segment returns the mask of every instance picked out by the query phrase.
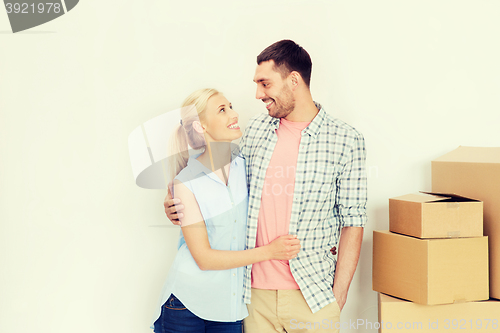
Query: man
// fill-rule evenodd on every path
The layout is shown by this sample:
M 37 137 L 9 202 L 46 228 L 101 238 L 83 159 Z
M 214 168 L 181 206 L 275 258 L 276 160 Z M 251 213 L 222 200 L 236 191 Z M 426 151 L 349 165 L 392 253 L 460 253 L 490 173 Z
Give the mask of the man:
M 334 332 L 340 317 L 340 312 L 346 302 L 348 290 L 358 262 L 366 216 L 366 179 L 364 138 L 355 129 L 339 120 L 331 118 L 321 106 L 313 101 L 309 87 L 312 64 L 308 53 L 293 41 L 282 40 L 266 48 L 257 58 L 257 67 L 254 79 L 257 85 L 256 98 L 265 102 L 268 113 L 252 118 L 240 143 L 241 152 L 246 160 L 249 189 L 249 210 L 246 247 L 251 248 L 265 245 L 283 234 L 296 234 L 301 243 L 301 250 L 295 259 L 288 261 L 269 261 L 247 266 L 244 283 L 244 297 L 248 305 L 249 315 L 245 320 L 245 331 L 252 333 L 305 331 L 318 332 L 328 329 Z M 172 221 L 176 219 L 174 201 L 168 196 L 164 202 L 166 213 Z M 336 261 L 333 252 L 338 243 L 338 256 Z

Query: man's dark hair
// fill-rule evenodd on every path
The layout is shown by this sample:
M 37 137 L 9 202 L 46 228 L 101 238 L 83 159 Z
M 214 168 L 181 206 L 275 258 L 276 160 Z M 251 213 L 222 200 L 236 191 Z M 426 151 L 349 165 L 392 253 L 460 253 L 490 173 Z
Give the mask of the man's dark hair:
M 263 62 L 273 60 L 274 62 L 274 70 L 280 73 L 283 79 L 287 77 L 292 71 L 297 71 L 301 76 L 305 83 L 309 88 L 312 68 L 312 62 L 310 57 L 306 50 L 291 40 L 281 40 L 269 46 L 260 53 L 257 57 L 257 64 L 259 65 Z

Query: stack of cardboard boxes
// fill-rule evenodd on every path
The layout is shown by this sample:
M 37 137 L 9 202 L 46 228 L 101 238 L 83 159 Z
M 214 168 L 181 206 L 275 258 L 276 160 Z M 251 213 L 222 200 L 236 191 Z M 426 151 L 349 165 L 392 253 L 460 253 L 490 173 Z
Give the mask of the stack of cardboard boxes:
M 460 147 L 455 150 L 437 159 L 432 162 L 432 190 L 458 193 L 481 200 L 484 204 L 484 234 L 489 237 L 489 245 L 490 297 L 500 299 L 500 147 L 489 148 L 469 147 Z
M 500 148 L 479 148 L 461 147 L 432 162 L 432 186 L 434 193 L 423 193 L 407 195 L 389 200 L 390 231 L 373 231 L 373 289 L 379 292 L 379 318 L 380 332 L 390 332 L 396 329 L 412 332 L 446 332 L 455 331 L 500 332 L 500 302 L 489 298 L 500 298 Z M 484 237 L 483 232 L 483 203 L 484 207 Z

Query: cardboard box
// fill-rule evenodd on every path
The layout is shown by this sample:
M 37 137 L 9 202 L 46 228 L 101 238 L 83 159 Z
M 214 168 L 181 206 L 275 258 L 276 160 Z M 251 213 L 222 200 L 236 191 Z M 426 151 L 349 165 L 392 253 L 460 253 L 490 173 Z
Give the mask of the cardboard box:
M 458 194 L 472 197 L 483 201 L 484 235 L 489 236 L 490 278 L 490 297 L 500 299 L 500 147 L 492 148 L 461 147 L 437 159 L 432 162 L 432 190 L 442 192 L 453 192 Z
M 389 199 L 389 227 L 390 231 L 420 238 L 472 237 L 478 237 L 483 236 L 483 204 L 481 201 L 468 198 L 454 194 L 432 193 L 420 193 L 410 194 Z
M 385 231 L 373 231 L 373 261 L 372 282 L 373 290 L 422 304 L 446 304 L 461 301 L 470 301 L 485 300 L 489 298 L 488 281 L 488 237 L 460 238 L 432 239 L 420 239 Z
M 400 332 L 418 332 L 422 333 L 457 332 L 482 332 L 484 333 L 500 331 L 500 301 L 492 300 L 477 302 L 466 302 L 453 304 L 439 305 L 422 305 L 395 298 L 383 294 L 379 294 L 379 314 L 378 325 L 369 325 L 368 321 L 365 325 L 358 326 L 358 330 L 362 326 L 370 330 L 370 326 L 379 326 L 379 333 Z

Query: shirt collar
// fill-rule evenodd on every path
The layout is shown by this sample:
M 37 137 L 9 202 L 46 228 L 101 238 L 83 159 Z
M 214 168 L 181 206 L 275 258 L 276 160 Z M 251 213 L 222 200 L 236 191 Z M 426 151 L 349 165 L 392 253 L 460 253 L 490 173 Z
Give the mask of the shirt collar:
M 306 133 L 313 137 L 317 136 L 324 120 L 326 115 L 326 112 L 322 107 L 320 103 L 314 102 L 314 103 L 316 107 L 319 111 L 318 113 L 310 123 L 304 130 L 304 133 Z M 269 123 L 273 128 L 274 129 L 278 129 L 280 124 L 280 119 L 271 117 Z
M 320 103 L 314 102 L 316 107 L 319 111 L 318 113 L 308 126 L 304 131 L 306 133 L 313 137 L 315 137 L 319 134 L 320 130 L 321 127 L 324 122 L 326 114 L 326 112 L 322 107 Z
M 190 168 L 193 178 L 201 174 L 205 174 L 211 178 L 216 180 L 220 180 L 210 169 L 206 167 L 199 161 L 196 159 L 203 153 L 198 153 L 190 156 L 187 164 Z M 237 153 L 233 150 L 231 153 L 231 167 L 235 166 L 237 167 L 241 165 L 242 159 L 240 155 L 239 157 Z

